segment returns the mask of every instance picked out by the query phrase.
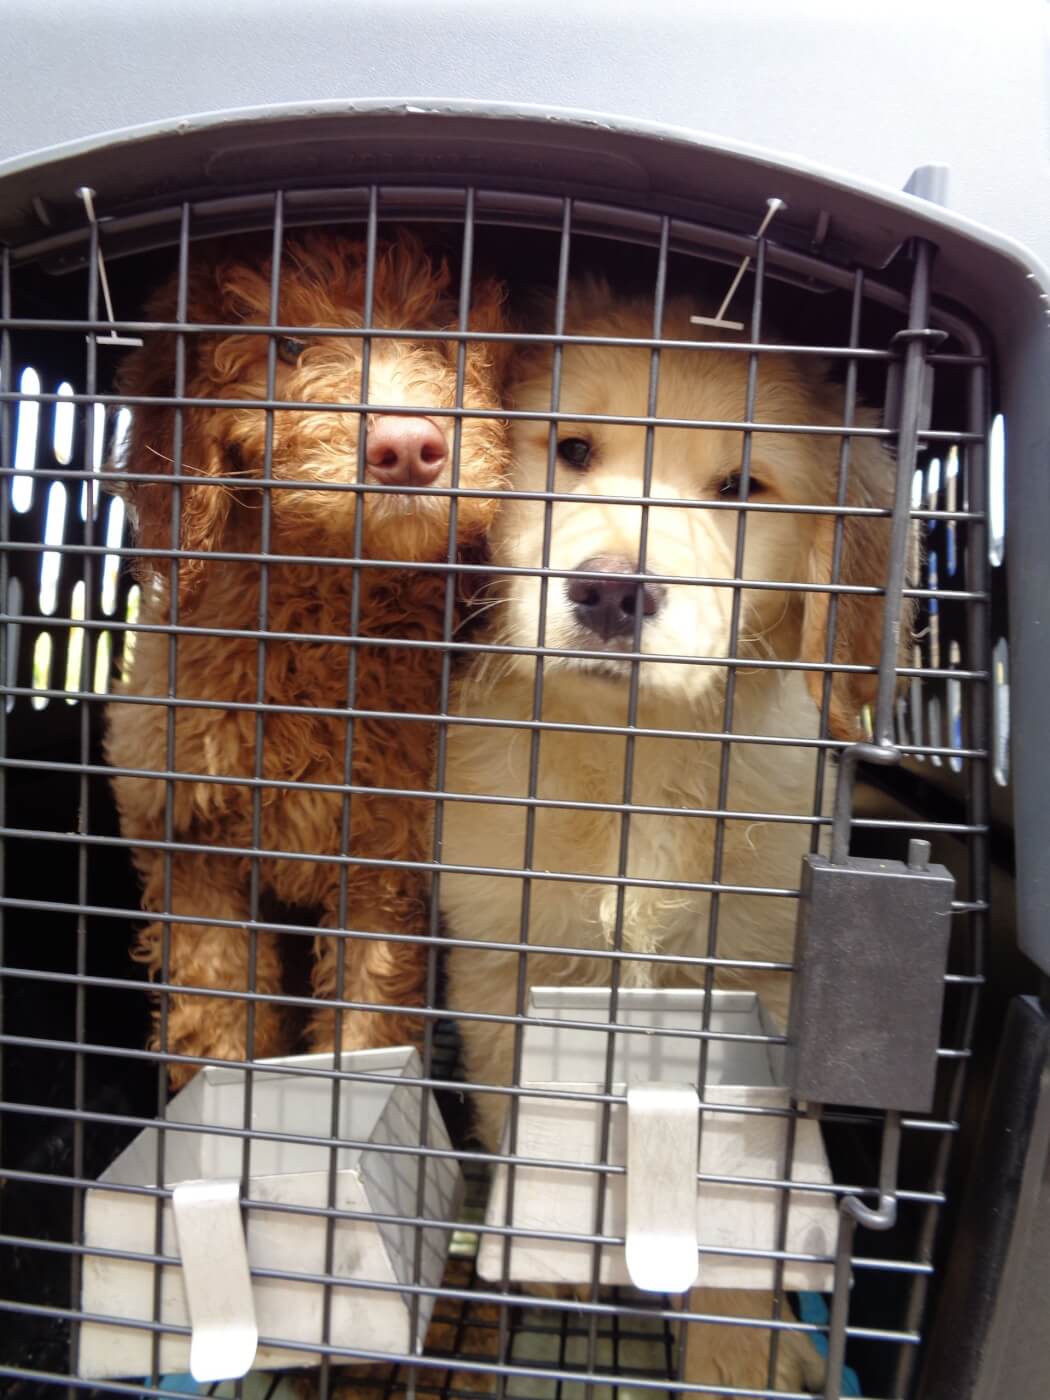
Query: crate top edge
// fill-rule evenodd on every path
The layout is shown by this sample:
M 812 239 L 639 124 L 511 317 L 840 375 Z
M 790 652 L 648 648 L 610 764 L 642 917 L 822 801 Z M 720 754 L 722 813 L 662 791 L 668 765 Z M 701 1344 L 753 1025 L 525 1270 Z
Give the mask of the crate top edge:
M 926 236 L 939 243 L 948 281 L 978 288 L 992 284 L 1002 298 L 1004 274 L 1037 294 L 1050 292 L 1050 273 L 1035 253 L 1009 236 L 915 196 L 802 158 L 708 133 L 598 112 L 522 104 L 413 97 L 278 104 L 195 114 L 112 131 L 0 161 L 0 237 L 14 243 L 48 232 L 38 213 L 51 200 L 65 220 L 84 217 L 74 196 L 78 184 L 98 185 L 102 159 L 114 168 L 122 158 L 183 179 L 195 163 L 211 192 L 238 158 L 263 149 L 269 156 L 302 151 L 308 141 L 325 154 L 348 149 L 365 136 L 389 138 L 398 158 L 425 132 L 449 149 L 443 178 L 462 184 L 464 174 L 489 184 L 513 151 L 520 163 L 510 166 L 509 186 L 522 183 L 521 161 L 527 151 L 538 171 L 551 161 L 551 188 L 575 175 L 625 202 L 718 190 L 740 209 L 764 209 L 765 198 L 780 193 L 802 215 L 809 208 L 858 225 L 858 237 L 870 238 L 868 265 L 881 265 L 907 237 Z M 381 168 L 383 154 L 358 147 L 350 151 L 350 183 L 383 183 L 395 167 Z M 418 182 L 438 173 L 425 150 L 402 173 Z M 859 214 L 879 210 L 880 228 L 865 230 Z M 175 177 L 164 182 L 170 203 L 180 197 Z M 969 257 L 971 271 L 985 274 L 962 278 Z M 1046 302 L 1037 307 L 1050 328 Z M 99 189 L 100 212 L 105 209 L 106 190 Z

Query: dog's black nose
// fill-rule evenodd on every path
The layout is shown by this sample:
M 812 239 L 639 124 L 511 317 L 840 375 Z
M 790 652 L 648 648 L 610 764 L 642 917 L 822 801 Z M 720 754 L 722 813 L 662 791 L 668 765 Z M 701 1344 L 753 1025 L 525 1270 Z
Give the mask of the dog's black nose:
M 605 640 L 634 633 L 636 613 L 640 609 L 644 617 L 654 617 L 659 611 L 667 594 L 663 585 L 610 577 L 597 579 L 567 579 L 567 594 L 579 622 Z M 625 557 L 602 555 L 586 559 L 575 567 L 582 572 L 609 574 L 636 573 L 639 565 Z

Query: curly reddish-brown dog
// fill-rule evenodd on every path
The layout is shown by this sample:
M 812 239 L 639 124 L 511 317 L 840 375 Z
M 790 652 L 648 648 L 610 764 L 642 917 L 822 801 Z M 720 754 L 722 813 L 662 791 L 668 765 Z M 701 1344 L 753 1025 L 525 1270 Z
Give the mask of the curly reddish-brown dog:
M 426 875 L 412 866 L 431 859 L 431 802 L 398 794 L 432 787 L 434 724 L 389 716 L 391 711 L 432 714 L 439 704 L 442 650 L 396 646 L 398 640 L 441 640 L 446 624 L 446 573 L 324 562 L 352 557 L 358 510 L 362 558 L 405 564 L 448 559 L 452 523 L 459 549 L 481 541 L 497 506 L 492 496 L 443 497 L 402 488 L 447 488 L 453 480 L 453 419 L 437 412 L 456 403 L 457 345 L 453 340 L 372 339 L 367 385 L 362 385 L 362 337 L 297 337 L 276 341 L 275 370 L 268 367 L 269 336 L 237 332 L 238 324 L 362 328 L 366 262 L 365 244 L 319 231 L 289 238 L 281 259 L 279 316 L 271 318 L 271 258 L 227 246 L 195 255 L 188 279 L 187 322 L 230 327 L 221 333 L 186 333 L 180 384 L 174 335 L 159 333 L 126 360 L 119 387 L 126 395 L 245 401 L 243 408 L 199 403 L 181 409 L 181 430 L 173 406 L 137 405 L 124 468 L 139 549 L 195 551 L 176 562 L 157 553 L 140 561 L 142 624 L 189 631 L 140 631 L 108 714 L 107 755 L 113 765 L 140 771 L 113 779 L 123 835 L 135 842 L 176 842 L 169 859 L 160 845 L 134 847 L 146 910 L 170 916 L 141 931 L 134 955 L 171 985 L 262 994 L 254 1001 L 171 992 L 163 1027 L 157 1012 L 152 1046 L 178 1055 L 241 1059 L 287 1052 L 292 1042 L 282 1011 L 264 999 L 283 990 L 279 942 L 274 932 L 245 930 L 253 905 L 252 849 L 280 853 L 257 860 L 256 893 L 319 910 L 320 926 L 376 934 L 425 932 Z M 427 955 L 421 944 L 317 935 L 312 979 L 315 996 L 405 1008 L 399 1013 L 348 1008 L 341 1019 L 344 1049 L 401 1043 L 417 1034 Z M 389 329 L 454 329 L 459 325 L 447 267 L 430 260 L 416 236 L 403 233 L 377 250 L 372 326 Z M 505 425 L 498 417 L 501 343 L 474 341 L 466 352 L 462 405 L 494 414 L 462 421 L 457 484 L 495 493 L 507 464 Z M 361 414 L 324 408 L 273 410 L 252 406 L 271 391 L 277 400 L 338 405 L 359 402 L 418 410 L 414 415 L 375 413 L 366 419 L 364 481 L 399 489 L 379 492 L 347 490 L 357 480 Z M 501 285 L 487 280 L 474 288 L 470 330 L 504 330 Z M 313 1014 L 308 1038 L 316 1049 L 332 1047 L 334 1010 Z M 348 702 L 353 705 L 348 832 L 343 831 Z M 170 320 L 177 303 L 174 281 L 155 297 L 150 315 Z M 204 708 L 121 702 L 119 696 L 168 697 L 212 703 Z M 193 483 L 137 482 L 134 475 L 166 473 L 178 461 Z M 197 1066 L 171 1062 L 171 1085 L 185 1084 Z M 276 563 L 206 556 L 267 551 Z M 396 865 L 346 865 L 341 855 L 400 862 Z M 243 487 L 208 480 L 243 476 Z M 351 632 L 377 643 L 346 644 Z

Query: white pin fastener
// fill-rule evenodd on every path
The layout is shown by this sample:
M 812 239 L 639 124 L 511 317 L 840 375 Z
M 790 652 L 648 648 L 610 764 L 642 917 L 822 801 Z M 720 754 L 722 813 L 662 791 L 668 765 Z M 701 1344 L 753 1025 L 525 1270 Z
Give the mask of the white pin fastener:
M 109 334 L 95 336 L 96 344 L 125 347 L 141 347 L 144 343 L 141 338 L 118 335 L 115 328 L 116 321 L 105 264 L 100 246 L 97 245 L 97 271 L 108 321 L 114 328 Z M 83 204 L 90 225 L 94 226 L 98 222 L 94 206 L 95 191 L 86 185 L 77 189 L 76 194 Z
M 752 260 L 749 254 L 743 259 L 717 312 L 714 317 L 690 316 L 690 323 L 713 326 L 725 329 L 744 330 L 744 322 L 725 320 L 725 314 Z M 788 207 L 784 201 L 776 197 L 772 197 L 767 200 L 767 211 L 754 236 L 757 239 L 762 237 L 776 213 Z
M 237 1181 L 204 1181 L 184 1183 L 173 1189 L 173 1209 L 188 1310 L 191 1324 L 190 1371 L 195 1381 L 207 1382 L 241 1378 L 251 1369 L 257 1350 L 258 1336 L 247 1251 L 240 1206 L 240 1187 Z
M 698 1274 L 697 1181 L 699 1142 L 699 1100 L 694 1086 L 678 1083 L 647 1082 L 627 1087 L 626 1264 L 633 1284 L 641 1290 L 665 1293 L 684 1292 L 692 1286 Z

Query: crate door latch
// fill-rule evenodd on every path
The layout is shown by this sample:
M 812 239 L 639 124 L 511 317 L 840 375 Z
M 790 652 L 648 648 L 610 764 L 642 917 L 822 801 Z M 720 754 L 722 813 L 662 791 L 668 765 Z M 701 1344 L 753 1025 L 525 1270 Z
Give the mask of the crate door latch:
M 697 1221 L 697 1178 L 699 1143 L 699 1099 L 694 1086 L 678 1083 L 645 1082 L 627 1087 L 626 1264 L 633 1284 L 641 1290 L 662 1293 L 686 1292 L 696 1280 L 699 1265 Z
M 207 1382 L 241 1378 L 250 1370 L 256 1355 L 258 1336 L 247 1251 L 240 1205 L 240 1183 L 236 1181 L 196 1181 L 174 1187 L 172 1201 L 191 1329 L 190 1372 L 196 1382 Z

